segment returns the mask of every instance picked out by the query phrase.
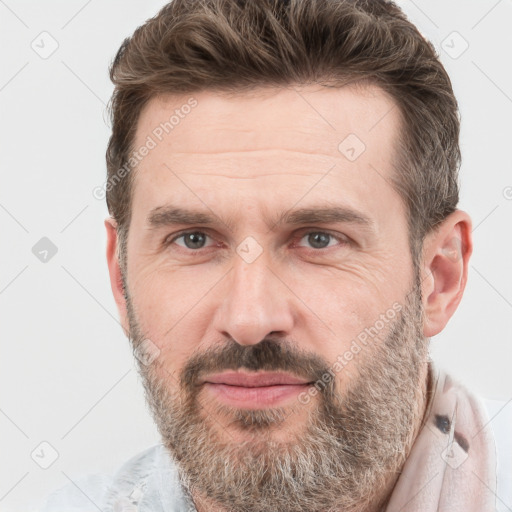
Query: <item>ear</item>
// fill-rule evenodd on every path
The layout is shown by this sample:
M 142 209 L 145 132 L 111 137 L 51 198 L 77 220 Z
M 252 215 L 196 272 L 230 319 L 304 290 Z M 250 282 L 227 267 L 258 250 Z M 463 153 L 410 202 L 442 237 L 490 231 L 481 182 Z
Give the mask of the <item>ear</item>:
M 118 310 L 120 317 L 121 325 L 126 336 L 129 337 L 129 326 L 126 303 L 119 261 L 119 250 L 117 230 L 117 223 L 113 218 L 109 217 L 104 222 L 107 233 L 107 246 L 106 255 L 110 278 L 111 287 Z
M 438 334 L 446 325 L 460 303 L 467 282 L 468 270 L 468 264 L 473 248 L 471 219 L 467 213 L 457 209 L 443 221 L 433 232 L 428 234 L 423 245 L 423 263 L 422 292 L 425 315 L 424 334 L 428 337 Z

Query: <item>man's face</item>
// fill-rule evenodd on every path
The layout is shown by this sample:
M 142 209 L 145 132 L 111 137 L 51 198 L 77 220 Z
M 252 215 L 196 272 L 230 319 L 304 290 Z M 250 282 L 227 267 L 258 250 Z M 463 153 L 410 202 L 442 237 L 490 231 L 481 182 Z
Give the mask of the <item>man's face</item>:
M 421 330 L 421 303 L 408 244 L 407 209 L 391 185 L 392 161 L 399 125 L 398 108 L 380 89 L 306 87 L 296 91 L 291 88 L 229 98 L 208 92 L 193 95 L 198 105 L 185 109 L 189 96 L 151 100 L 139 119 L 134 149 L 148 144 L 148 135 L 156 143 L 138 165 L 135 178 L 124 280 L 130 332 L 135 346 L 149 351 L 147 364 L 140 365 L 149 401 L 166 447 L 178 458 L 196 493 L 241 510 L 262 510 L 279 502 L 278 510 L 325 510 L 335 504 L 354 511 L 363 498 L 384 488 L 391 472 L 400 468 L 422 415 L 426 344 Z M 178 112 L 179 120 L 167 134 L 157 128 Z M 173 214 L 190 212 L 188 221 Z M 211 221 L 192 217 L 196 214 L 211 217 Z M 250 380 L 265 375 L 271 380 Z

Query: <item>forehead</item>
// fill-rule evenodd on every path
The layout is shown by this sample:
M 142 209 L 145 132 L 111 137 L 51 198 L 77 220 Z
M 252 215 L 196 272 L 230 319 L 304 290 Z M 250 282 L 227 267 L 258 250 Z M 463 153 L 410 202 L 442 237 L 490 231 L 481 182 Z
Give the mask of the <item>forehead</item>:
M 305 194 L 316 203 L 319 197 L 331 202 L 342 196 L 348 205 L 363 201 L 367 207 L 385 207 L 384 202 L 400 199 L 390 185 L 398 132 L 401 120 L 397 104 L 381 89 L 373 84 L 356 87 L 329 88 L 320 86 L 257 89 L 251 92 L 229 96 L 208 91 L 188 95 L 159 97 L 151 100 L 141 112 L 133 146 L 136 151 L 144 146 L 151 147 L 136 165 L 133 196 L 133 214 L 148 215 L 151 208 L 170 202 L 186 205 L 192 202 L 199 206 L 216 203 L 216 210 L 231 206 L 257 207 L 265 210 L 278 204 L 285 210 Z
M 180 96 L 170 95 L 152 98 L 143 109 L 139 118 L 134 143 L 135 148 L 143 145 L 147 136 L 151 136 L 160 147 L 175 148 L 176 152 L 183 151 L 195 152 L 223 150 L 219 144 L 228 140 L 231 147 L 238 143 L 241 148 L 252 142 L 274 141 L 276 145 L 286 143 L 289 148 L 299 148 L 302 141 L 301 134 L 309 140 L 308 149 L 315 149 L 327 154 L 338 149 L 336 142 L 340 142 L 347 134 L 354 133 L 364 142 L 370 142 L 384 134 L 388 134 L 388 140 L 392 139 L 400 117 L 396 103 L 385 91 L 376 85 L 357 83 L 338 88 L 317 86 L 274 88 L 258 88 L 251 91 L 230 94 L 208 91 Z

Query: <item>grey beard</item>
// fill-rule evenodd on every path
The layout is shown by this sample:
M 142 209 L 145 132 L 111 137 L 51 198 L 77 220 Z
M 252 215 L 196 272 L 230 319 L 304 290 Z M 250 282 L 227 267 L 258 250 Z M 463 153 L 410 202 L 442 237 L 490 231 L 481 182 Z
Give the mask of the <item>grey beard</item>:
M 376 338 L 342 369 L 338 378 L 350 378 L 348 387 L 342 394 L 336 379 L 331 379 L 308 405 L 308 419 L 300 433 L 291 434 L 287 441 L 276 441 L 272 435 L 274 431 L 283 429 L 293 421 L 294 412 L 305 406 L 299 402 L 287 407 L 256 410 L 236 409 L 209 403 L 208 408 L 216 407 L 214 414 L 206 415 L 201 400 L 201 387 L 197 385 L 199 377 L 214 369 L 285 370 L 319 381 L 330 368 L 323 359 L 302 352 L 283 340 L 266 339 L 256 345 L 246 347 L 233 343 L 192 356 L 180 374 L 179 391 L 171 391 L 165 370 L 156 364 L 146 366 L 138 362 L 147 400 L 165 446 L 177 463 L 183 488 L 191 497 L 200 496 L 219 506 L 219 510 L 242 512 L 320 512 L 333 511 L 356 512 L 381 510 L 383 492 L 398 476 L 413 440 L 414 428 L 419 420 L 418 404 L 422 372 L 428 358 L 428 344 L 422 333 L 421 293 L 416 288 L 390 326 L 385 339 Z M 223 432 L 214 417 L 229 419 L 230 428 L 251 434 L 245 443 L 230 442 L 228 432 Z M 130 326 L 134 347 L 143 340 L 132 306 L 128 299 Z

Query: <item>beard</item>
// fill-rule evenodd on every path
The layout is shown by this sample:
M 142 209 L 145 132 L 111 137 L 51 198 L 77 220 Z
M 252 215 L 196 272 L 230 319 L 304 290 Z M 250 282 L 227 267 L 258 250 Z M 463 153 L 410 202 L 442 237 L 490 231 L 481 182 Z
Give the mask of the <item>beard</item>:
M 230 339 L 191 356 L 180 372 L 178 386 L 170 386 L 172 378 L 158 359 L 150 364 L 138 363 L 147 401 L 165 447 L 176 463 L 182 488 L 191 499 L 208 499 L 208 509 L 250 512 L 324 512 L 338 510 L 348 512 L 380 510 L 388 498 L 382 494 L 395 482 L 406 459 L 423 413 L 421 408 L 424 372 L 428 355 L 428 343 L 422 332 L 423 316 L 420 287 L 418 281 L 381 340 L 379 334 L 327 383 L 321 377 L 332 372 L 332 365 L 314 353 L 302 351 L 285 339 L 266 338 L 256 345 L 243 346 Z M 322 385 L 320 391 L 305 405 L 299 401 L 291 405 L 264 409 L 241 409 L 225 406 L 202 395 L 201 378 L 211 373 L 242 368 L 251 371 L 284 371 Z M 146 338 L 140 327 L 125 282 L 125 294 L 133 347 L 136 351 Z M 294 413 L 308 411 L 305 425 L 294 424 Z M 340 380 L 345 382 L 344 391 L 338 389 Z M 280 440 L 275 439 L 274 432 L 282 434 Z M 237 441 L 229 432 L 237 432 Z M 343 344 L 340 354 L 347 350 Z

